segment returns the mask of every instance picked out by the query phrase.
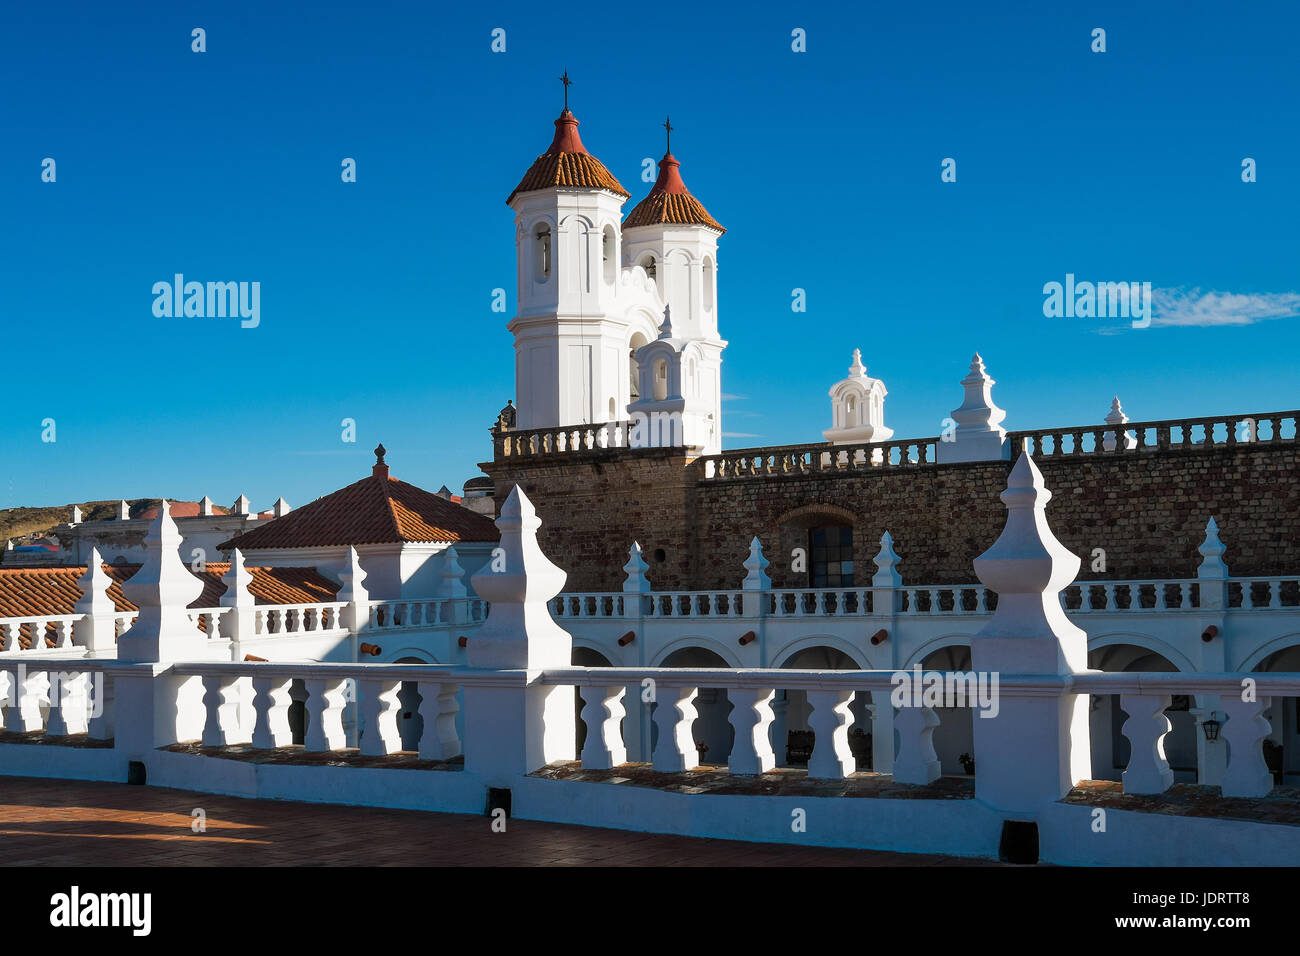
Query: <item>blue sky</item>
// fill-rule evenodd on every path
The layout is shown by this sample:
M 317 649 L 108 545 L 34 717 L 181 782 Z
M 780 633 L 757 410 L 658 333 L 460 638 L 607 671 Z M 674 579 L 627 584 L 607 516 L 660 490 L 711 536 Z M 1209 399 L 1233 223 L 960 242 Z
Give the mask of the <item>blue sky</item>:
M 1009 429 L 1097 422 L 1116 392 L 1137 420 L 1294 408 L 1300 283 L 1300 81 L 1293 44 L 1300 17 L 1293 3 L 1021 4 L 650 6 L 628 3 L 563 11 L 527 2 L 460 6 L 384 1 L 302 7 L 264 2 L 5 5 L 0 23 L 0 266 L 6 386 L 0 413 L 0 507 L 143 495 L 300 504 L 368 474 L 374 443 L 384 441 L 395 475 L 429 488 L 460 486 L 491 453 L 487 429 L 514 386 L 508 315 L 491 312 L 492 289 L 505 286 L 514 311 L 513 223 L 504 199 L 551 138 L 566 68 L 585 144 L 639 200 L 643 157 L 659 157 L 667 112 L 686 184 L 728 229 L 718 253 L 727 446 L 818 441 L 829 420 L 827 388 L 845 374 L 854 346 L 889 389 L 885 419 L 899 437 L 934 435 L 961 398 L 960 380 L 975 349 L 985 356 Z M 1151 281 L 1165 307 L 1147 330 L 1095 319 L 1044 318 L 1042 285 L 1069 274 L 1098 281 Z M 193 279 L 261 282 L 261 322 L 153 316 L 151 286 L 180 272 Z M 357 159 L 358 182 L 340 182 L 342 157 Z M 957 183 L 940 183 L 940 161 L 957 159 Z M 207 53 L 191 53 L 191 28 L 206 29 Z M 808 313 L 791 314 L 793 288 L 806 289 Z M 357 444 L 340 441 L 342 418 L 357 421 Z M 506 53 L 491 53 L 491 30 L 506 29 Z M 1256 160 L 1258 182 L 1240 181 L 1244 157 Z M 791 51 L 792 29 L 807 31 L 807 53 Z M 1091 52 L 1093 28 L 1106 29 L 1106 53 Z M 43 158 L 55 158 L 57 182 L 41 182 Z M 54 418 L 56 442 L 41 442 L 44 419 Z

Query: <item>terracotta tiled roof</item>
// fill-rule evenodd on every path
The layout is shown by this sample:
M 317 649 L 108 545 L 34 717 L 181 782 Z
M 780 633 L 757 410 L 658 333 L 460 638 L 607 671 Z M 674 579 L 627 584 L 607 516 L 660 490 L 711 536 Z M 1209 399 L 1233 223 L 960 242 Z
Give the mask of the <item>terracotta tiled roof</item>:
M 628 214 L 623 223 L 623 228 L 670 223 L 703 225 L 716 230 L 720 233 L 725 233 L 725 228 L 715 220 L 685 186 L 679 171 L 680 163 L 668 152 L 660 162 L 658 178 L 648 195 Z
M 83 593 L 76 582 L 85 574 L 86 566 L 66 566 L 53 568 L 0 568 L 0 617 L 24 617 L 40 615 L 71 615 Z M 249 588 L 257 604 L 273 605 L 329 602 L 334 600 L 340 585 L 309 567 L 247 567 L 253 578 Z M 188 607 L 195 608 L 216 607 L 227 588 L 221 579 L 229 569 L 229 563 L 208 563 L 203 572 L 192 572 L 203 581 L 203 593 Z M 111 579 L 108 592 L 117 612 L 137 611 L 136 606 L 125 598 L 121 587 L 141 566 L 130 564 L 115 565 L 105 564 L 101 566 Z M 20 642 L 23 647 L 30 647 L 30 625 L 23 625 Z M 53 647 L 54 630 L 52 624 L 47 631 L 47 643 Z
M 409 542 L 498 541 L 500 535 L 494 523 L 484 516 L 410 484 L 388 476 L 386 466 L 377 466 L 377 473 L 218 545 L 221 550 L 279 549 Z
M 606 189 L 626 197 L 630 195 L 602 163 L 585 149 L 578 134 L 579 122 L 566 107 L 555 122 L 556 131 L 553 141 L 548 150 L 537 158 L 507 200 L 510 204 L 518 193 L 557 187 L 573 187 Z

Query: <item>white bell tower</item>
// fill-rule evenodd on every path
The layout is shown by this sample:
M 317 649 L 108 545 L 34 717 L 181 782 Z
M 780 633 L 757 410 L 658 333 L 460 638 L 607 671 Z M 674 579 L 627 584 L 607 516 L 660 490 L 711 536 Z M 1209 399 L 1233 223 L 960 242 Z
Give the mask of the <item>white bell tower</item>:
M 721 451 L 721 355 L 727 344 L 718 334 L 717 295 L 717 242 L 725 230 L 687 189 L 680 175 L 680 164 L 669 149 L 659 164 L 659 177 L 647 196 L 629 213 L 623 223 L 624 257 L 629 266 L 642 268 L 653 281 L 667 308 L 658 339 L 640 348 L 635 355 L 641 385 L 639 399 L 628 406 L 628 412 L 681 411 L 688 447 L 707 455 Z M 666 131 L 671 134 L 672 126 L 665 122 Z M 652 444 L 667 444 L 657 438 Z
M 516 213 L 518 312 L 507 327 L 515 335 L 517 428 L 523 429 L 596 423 L 623 419 L 623 410 L 612 396 L 626 394 L 626 330 L 615 303 L 620 280 L 622 206 L 629 194 L 607 168 L 584 148 L 578 133 L 578 121 L 567 107 L 568 78 L 565 74 L 565 108 L 555 122 L 556 133 L 549 149 L 537 158 L 506 202 Z

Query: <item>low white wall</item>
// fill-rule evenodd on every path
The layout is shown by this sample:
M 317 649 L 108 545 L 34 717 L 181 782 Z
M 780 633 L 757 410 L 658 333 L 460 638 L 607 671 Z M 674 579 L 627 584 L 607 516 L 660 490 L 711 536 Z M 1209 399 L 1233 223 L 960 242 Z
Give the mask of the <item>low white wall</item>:
M 1112 809 L 1105 810 L 1105 832 L 1094 832 L 1095 808 L 1081 805 L 1058 803 L 1047 808 L 1039 818 L 1041 862 L 1075 865 L 1116 866 L 1294 866 L 1300 857 L 1300 827 L 1216 818 L 1205 818 Z
M 525 777 L 512 781 L 512 816 L 522 819 L 705 838 L 935 854 L 996 859 L 1004 817 L 978 800 L 686 794 L 633 786 Z M 1292 866 L 1300 856 L 1300 827 L 1110 809 L 1105 811 L 1106 831 L 1094 831 L 1094 807 L 1057 802 L 1039 814 L 1041 862 L 1068 865 L 1121 866 Z M 144 755 L 149 785 L 252 798 L 474 814 L 484 814 L 487 789 L 479 775 L 469 772 L 261 764 L 158 750 Z M 112 749 L 0 744 L 0 775 L 126 782 L 127 755 Z M 795 810 L 804 810 L 805 832 L 792 829 Z

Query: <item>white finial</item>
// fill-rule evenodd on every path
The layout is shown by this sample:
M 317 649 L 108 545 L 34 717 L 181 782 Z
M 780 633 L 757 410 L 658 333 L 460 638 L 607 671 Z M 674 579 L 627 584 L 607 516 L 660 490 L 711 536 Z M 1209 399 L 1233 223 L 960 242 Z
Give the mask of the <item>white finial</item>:
M 256 602 L 251 590 L 254 575 L 246 568 L 244 555 L 237 547 L 232 554 L 229 568 L 221 580 L 226 585 L 226 589 L 219 599 L 219 606 L 228 607 L 245 608 L 255 606 Z
M 659 339 L 671 339 L 673 335 L 673 331 L 671 319 L 671 309 L 670 305 L 665 305 L 664 314 L 664 319 L 659 328 Z
M 770 562 L 765 558 L 759 538 L 755 536 L 751 541 L 748 556 L 743 565 L 747 572 L 741 587 L 746 590 L 769 590 L 771 586 L 771 581 L 767 572 Z
M 14 551 L 14 544 L 12 539 L 6 539 L 6 551 Z
M 467 597 L 467 588 L 463 579 L 464 571 L 458 560 L 458 554 L 454 546 L 449 546 L 444 553 L 443 565 L 440 575 L 438 597 L 452 599 Z
M 111 613 L 115 608 L 114 603 L 108 595 L 108 590 L 112 583 L 112 579 L 103 569 L 103 560 L 98 547 L 92 547 L 85 573 L 78 579 L 77 585 L 83 593 L 74 606 L 74 613 Z
M 233 507 L 234 513 L 239 516 L 247 516 L 250 514 L 251 502 L 246 496 L 241 494 L 236 500 Z
M 117 607 L 108 592 L 114 580 L 104 571 L 102 557 L 97 547 L 92 547 L 85 573 L 78 579 L 77 584 L 82 593 L 74 606 L 74 613 L 84 615 L 74 626 L 74 643 L 86 647 L 89 657 L 117 655 L 114 615 Z
M 213 516 L 215 513 L 214 504 L 211 498 L 205 495 L 201 500 L 199 510 L 200 516 Z
M 1000 667 L 1013 673 L 1062 673 L 1086 668 L 1086 634 L 1067 619 L 1059 594 L 1076 578 L 1082 561 L 1059 542 L 1048 525 L 1045 508 L 1051 497 L 1041 473 L 1028 454 L 1022 452 L 1010 474 L 1007 488 L 1000 496 L 1008 511 L 1003 531 L 991 547 L 973 562 L 978 579 L 998 594 L 998 604 L 992 620 L 973 639 L 1017 639 L 1014 647 L 1003 643 Z
M 145 559 L 140 568 L 122 587 L 124 596 L 140 610 L 136 622 L 119 640 L 119 659 L 132 662 L 163 661 L 202 657 L 206 638 L 190 618 L 187 607 L 202 595 L 203 585 L 182 560 L 178 551 L 183 540 L 170 514 L 170 503 L 163 499 L 144 539 Z
M 355 546 L 349 546 L 347 556 L 347 565 L 340 573 L 342 585 L 336 596 L 336 601 L 343 602 L 353 602 L 359 600 L 369 600 L 368 590 L 364 585 L 367 575 L 361 565 L 359 555 Z
M 635 593 L 640 594 L 649 593 L 652 589 L 646 575 L 649 565 L 643 558 L 642 550 L 638 542 L 634 541 L 629 550 L 629 560 L 623 567 L 626 576 L 622 589 L 624 593 Z
M 489 561 L 470 579 L 476 594 L 490 602 L 488 618 L 468 643 L 467 659 L 470 667 L 539 669 L 570 666 L 573 637 L 553 620 L 547 603 L 562 591 L 567 574 L 546 557 L 536 539 L 541 522 L 532 503 L 516 484 L 511 491 L 496 522 L 502 536 Z
M 80 524 L 83 520 L 83 514 L 79 506 L 74 505 L 71 510 L 71 514 L 69 523 L 73 525 Z
M 1198 567 L 1197 576 L 1201 579 L 1225 579 L 1230 576 L 1228 567 L 1222 559 L 1226 549 L 1219 536 L 1219 530 L 1215 520 L 1212 516 L 1207 523 L 1205 531 L 1205 539 L 1198 549 L 1203 559 Z
M 1130 420 L 1123 410 L 1119 399 L 1116 395 L 1113 399 L 1110 411 L 1104 420 L 1108 425 L 1121 425 Z M 1118 443 L 1115 431 L 1109 430 L 1103 434 L 1103 450 L 1109 452 L 1114 451 Z M 1132 432 L 1125 432 L 1124 437 L 1124 446 L 1126 450 L 1135 448 L 1137 444 L 1136 438 Z
M 866 373 L 866 369 L 861 360 L 861 350 L 856 348 L 853 351 L 853 358 L 851 366 L 849 368 L 849 376 L 855 378 L 864 377 Z
M 887 530 L 881 537 L 879 553 L 875 557 L 874 561 L 878 569 L 872 580 L 873 587 L 880 588 L 900 588 L 902 584 L 902 578 L 897 566 L 902 560 L 894 550 L 892 536 Z
M 992 386 L 997 383 L 987 373 L 981 356 L 977 351 L 972 358 L 968 375 L 961 381 L 965 394 L 964 404 L 953 411 L 950 416 L 957 425 L 950 438 L 941 438 L 936 449 L 939 463 L 1004 459 L 1007 455 L 1005 440 L 1006 431 L 1000 424 L 1007 413 L 994 404 L 991 395 Z
M 284 497 L 279 497 L 273 506 L 273 513 L 275 517 L 281 517 L 289 513 L 291 509 Z
M 119 503 L 117 516 L 118 520 L 130 520 L 130 510 L 127 501 L 123 498 Z

